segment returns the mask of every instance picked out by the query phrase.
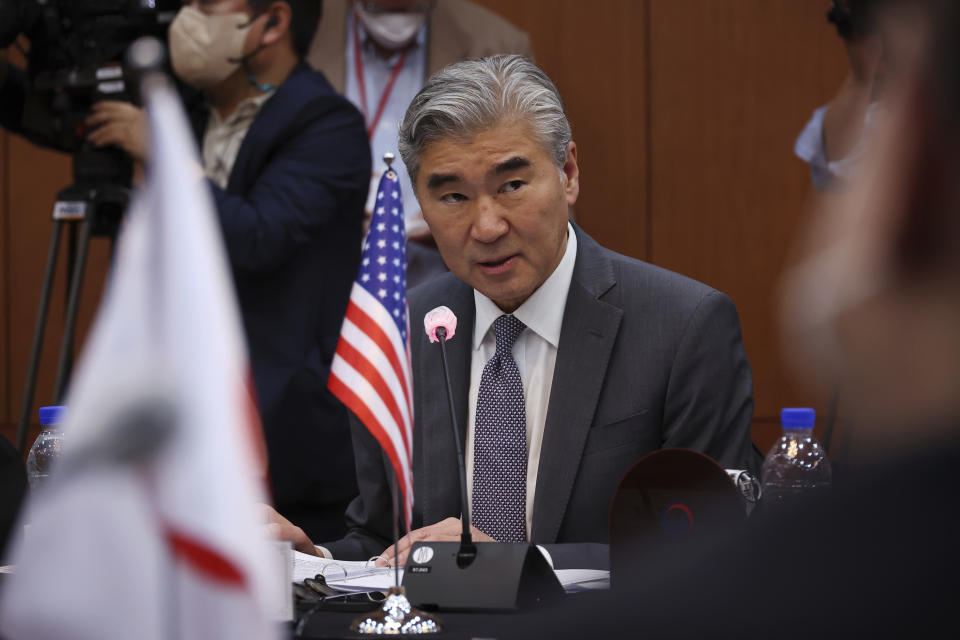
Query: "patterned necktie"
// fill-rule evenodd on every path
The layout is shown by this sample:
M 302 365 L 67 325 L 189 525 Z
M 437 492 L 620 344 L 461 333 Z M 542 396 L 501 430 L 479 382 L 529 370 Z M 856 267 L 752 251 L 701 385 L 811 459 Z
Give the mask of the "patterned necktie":
M 527 458 L 526 417 L 522 382 L 517 365 L 512 355 L 513 345 L 526 326 L 512 315 L 502 315 L 493 322 L 496 339 L 496 352 L 483 369 L 478 394 L 474 437 L 473 502 L 473 525 L 501 543 L 526 541 L 526 502 Z

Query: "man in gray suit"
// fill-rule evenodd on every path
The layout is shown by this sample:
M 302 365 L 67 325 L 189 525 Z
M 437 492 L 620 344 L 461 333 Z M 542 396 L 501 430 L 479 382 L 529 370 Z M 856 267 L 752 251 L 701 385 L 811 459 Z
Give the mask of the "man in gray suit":
M 725 467 L 758 471 L 759 455 L 751 443 L 752 377 L 742 344 L 736 310 L 727 296 L 693 280 L 604 249 L 566 218 L 580 191 L 576 149 L 557 89 L 541 70 L 521 56 L 500 56 L 455 64 L 433 76 L 412 102 L 401 125 L 399 146 L 425 216 L 450 272 L 410 292 L 411 325 L 418 325 L 427 312 L 442 304 L 457 314 L 459 325 L 447 346 L 458 423 L 465 446 L 474 540 L 528 540 L 543 546 L 557 566 L 604 566 L 608 508 L 621 476 L 642 456 L 662 447 L 686 447 L 704 452 Z M 414 540 L 459 540 L 461 511 L 457 463 L 438 345 L 431 345 L 423 330 L 410 329 L 414 388 L 414 529 L 399 542 L 401 563 Z M 392 470 L 376 441 L 358 422 L 353 430 L 360 494 L 347 511 L 349 535 L 319 550 L 341 558 L 364 558 L 380 553 L 392 563 Z M 295 539 L 300 550 L 314 549 L 295 528 L 280 520 L 275 534 Z

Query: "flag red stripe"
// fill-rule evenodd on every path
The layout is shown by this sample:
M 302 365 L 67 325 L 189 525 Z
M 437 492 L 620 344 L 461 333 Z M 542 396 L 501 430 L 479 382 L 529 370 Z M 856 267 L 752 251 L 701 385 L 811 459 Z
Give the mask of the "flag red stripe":
M 405 515 L 409 531 L 410 524 L 409 520 L 410 516 L 407 506 L 409 502 L 407 498 L 411 495 L 408 491 L 408 476 L 404 473 L 391 439 L 383 427 L 363 400 L 348 387 L 335 373 L 331 373 L 328 382 L 328 388 L 337 397 L 358 417 L 379 443 L 387 455 L 396 473 L 396 476 L 405 499 Z
M 268 478 L 268 459 L 264 433 L 261 419 L 251 370 L 248 365 L 245 375 L 244 384 L 244 414 L 246 418 L 246 427 L 250 438 L 250 442 L 255 458 L 257 470 L 264 478 Z
M 346 312 L 346 317 L 373 341 L 384 353 L 388 359 L 403 389 L 404 396 L 409 400 L 411 395 L 403 368 L 398 358 L 395 345 L 386 334 L 380 325 L 351 299 Z
M 379 369 L 365 357 L 347 340 L 341 339 L 338 343 L 336 353 L 355 369 L 360 375 L 366 379 L 380 397 L 394 421 L 403 440 L 405 448 L 409 451 L 411 445 L 407 440 L 404 426 L 405 422 L 397 405 L 395 398 L 381 374 Z
M 217 551 L 190 537 L 172 528 L 168 528 L 166 532 L 167 541 L 170 545 L 173 554 L 206 578 L 225 585 L 241 588 L 247 584 L 244 574 L 231 562 Z

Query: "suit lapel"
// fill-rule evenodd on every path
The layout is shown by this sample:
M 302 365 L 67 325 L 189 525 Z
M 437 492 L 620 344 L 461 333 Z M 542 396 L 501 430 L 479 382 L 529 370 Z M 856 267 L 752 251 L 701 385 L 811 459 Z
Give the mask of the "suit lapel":
M 615 283 L 611 264 L 594 241 L 577 229 L 578 255 L 565 309 L 541 451 L 532 522 L 532 540 L 539 543 L 555 543 L 569 501 L 604 380 L 606 369 L 617 335 L 623 311 L 600 300 L 600 296 L 612 287 Z
M 431 344 L 423 337 L 426 356 L 421 359 L 416 384 L 416 395 L 422 399 L 417 408 L 420 413 L 417 422 L 421 428 L 422 448 L 424 452 L 425 486 L 419 490 L 425 524 L 432 524 L 446 517 L 460 515 L 459 478 L 455 443 L 451 431 L 449 405 L 442 373 L 440 348 L 438 344 Z M 459 320 L 455 337 L 446 344 L 447 355 L 461 444 L 466 449 L 466 438 L 472 338 L 475 313 L 472 288 L 457 280 L 445 294 L 432 298 L 452 309 Z M 411 317 L 411 325 L 416 326 L 423 320 Z
M 273 95 L 264 102 L 249 128 L 240 145 L 228 181 L 227 190 L 232 193 L 246 193 L 251 184 L 251 176 L 257 175 L 270 157 L 265 151 L 265 147 L 275 142 L 280 132 L 291 123 L 293 116 L 301 107 L 300 101 L 294 98 L 301 92 L 303 74 L 308 71 L 308 66 L 301 62 L 295 67 Z

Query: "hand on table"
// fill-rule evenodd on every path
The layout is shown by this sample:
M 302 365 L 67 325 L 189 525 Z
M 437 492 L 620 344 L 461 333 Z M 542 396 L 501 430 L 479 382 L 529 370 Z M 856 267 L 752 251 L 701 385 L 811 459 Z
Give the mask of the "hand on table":
M 447 542 L 459 542 L 462 531 L 461 519 L 450 517 L 435 524 L 412 531 L 400 539 L 398 546 L 400 565 L 405 565 L 412 543 L 420 541 Z M 377 566 L 392 566 L 394 562 L 394 545 L 390 545 L 376 562 Z M 471 526 L 471 534 L 474 542 L 491 542 L 495 540 L 475 527 Z
M 293 542 L 296 550 L 309 555 L 319 556 L 316 548 L 300 527 L 298 527 L 282 516 L 272 507 L 265 504 L 259 505 L 262 520 L 266 523 L 268 536 L 273 539 Z

